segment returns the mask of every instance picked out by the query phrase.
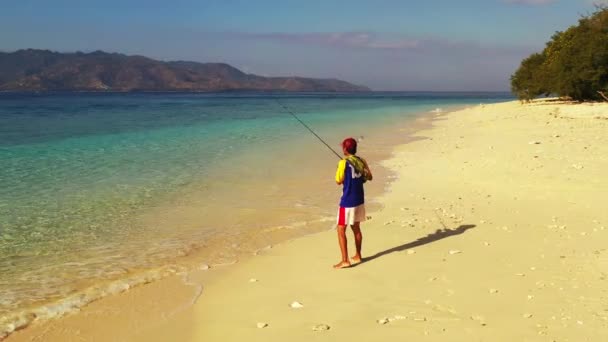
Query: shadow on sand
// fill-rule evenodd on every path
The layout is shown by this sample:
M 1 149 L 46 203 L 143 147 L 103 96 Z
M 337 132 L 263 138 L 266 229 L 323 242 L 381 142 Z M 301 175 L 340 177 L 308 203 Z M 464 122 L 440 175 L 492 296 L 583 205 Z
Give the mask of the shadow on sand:
M 435 231 L 435 232 L 411 242 L 382 251 L 368 257 L 364 257 L 360 263 L 350 266 L 355 267 L 378 258 L 392 253 L 399 252 L 412 248 L 427 244 L 436 241 L 452 236 L 461 234 L 470 229 L 476 227 L 476 225 L 462 225 L 455 229 L 439 229 Z

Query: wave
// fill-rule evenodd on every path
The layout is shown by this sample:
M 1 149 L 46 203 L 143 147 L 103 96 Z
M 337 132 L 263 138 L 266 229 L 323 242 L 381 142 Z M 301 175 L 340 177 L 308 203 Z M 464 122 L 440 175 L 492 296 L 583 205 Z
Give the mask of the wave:
M 104 297 L 120 293 L 128 290 L 134 287 L 155 281 L 176 273 L 180 270 L 179 266 L 171 265 L 147 271 L 133 275 L 123 279 L 113 281 L 108 283 L 95 285 L 80 291 L 62 299 L 39 306 L 22 310 L 0 317 L 0 341 L 15 331 L 22 329 L 34 322 L 39 321 L 63 317 L 67 314 L 77 312 L 83 307 L 88 304 Z

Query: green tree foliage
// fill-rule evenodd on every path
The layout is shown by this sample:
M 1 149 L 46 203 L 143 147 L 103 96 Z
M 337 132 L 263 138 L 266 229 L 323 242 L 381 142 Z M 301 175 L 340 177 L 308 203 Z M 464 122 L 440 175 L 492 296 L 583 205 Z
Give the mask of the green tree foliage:
M 544 85 L 546 82 L 543 81 L 544 75 L 543 68 L 546 58 L 544 54 L 535 53 L 522 61 L 521 65 L 514 75 L 511 78 L 512 89 L 513 93 L 517 95 L 519 99 L 523 99 L 528 100 L 539 96 L 548 93 L 548 90 L 545 90 Z
M 547 44 L 545 49 L 540 53 L 536 53 L 523 60 L 520 67 L 511 78 L 512 91 L 522 100 L 530 100 L 539 96 L 553 94 L 563 97 L 569 97 L 576 101 L 595 100 L 601 100 L 602 96 L 597 91 L 608 93 L 608 8 L 598 8 L 596 12 L 580 19 L 578 25 L 570 27 L 565 31 L 556 33 Z

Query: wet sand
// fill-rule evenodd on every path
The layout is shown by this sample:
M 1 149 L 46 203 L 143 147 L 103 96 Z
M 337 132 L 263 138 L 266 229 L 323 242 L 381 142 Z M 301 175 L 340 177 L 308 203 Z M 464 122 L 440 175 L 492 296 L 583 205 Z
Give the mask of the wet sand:
M 400 146 L 384 164 L 397 178 L 379 199 L 382 206 L 369 213 L 373 218 L 364 224 L 364 262 L 349 269 L 335 270 L 330 267 L 340 258 L 334 230 L 293 240 L 258 252 L 256 256 L 230 266 L 201 267 L 198 271 L 185 272 L 94 303 L 63 319 L 36 324 L 10 335 L 7 341 L 240 341 L 280 341 L 400 339 L 439 341 L 599 341 L 608 339 L 608 248 L 608 213 L 604 205 L 608 190 L 608 104 L 527 103 L 514 102 L 473 107 L 447 114 L 435 114 L 434 127 L 418 132 L 419 139 Z M 349 234 L 351 255 L 354 241 Z

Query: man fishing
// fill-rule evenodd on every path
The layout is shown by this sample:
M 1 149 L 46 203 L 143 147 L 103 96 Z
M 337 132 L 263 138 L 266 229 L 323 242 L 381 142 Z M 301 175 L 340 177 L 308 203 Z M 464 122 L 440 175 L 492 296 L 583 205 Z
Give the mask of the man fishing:
M 339 161 L 335 179 L 337 184 L 343 186 L 343 193 L 341 198 L 337 221 L 337 231 L 342 260 L 333 267 L 337 269 L 344 268 L 352 266 L 348 256 L 346 232 L 346 227 L 350 225 L 355 237 L 356 253 L 352 258 L 353 263 L 357 263 L 361 262 L 362 235 L 360 225 L 366 218 L 364 203 L 364 191 L 363 184 L 368 180 L 372 180 L 372 174 L 365 160 L 356 156 L 357 148 L 357 141 L 352 138 L 347 138 L 342 143 L 342 147 L 344 158 Z
M 350 225 L 355 236 L 356 252 L 352 259 L 354 263 L 359 263 L 362 259 L 361 255 L 362 235 L 360 228 L 360 223 L 366 219 L 364 203 L 364 195 L 363 184 L 368 180 L 372 181 L 372 174 L 365 160 L 355 155 L 357 151 L 357 141 L 352 138 L 347 138 L 342 142 L 343 158 L 289 108 L 276 98 L 276 102 L 288 113 L 292 116 L 318 139 L 332 152 L 341 159 L 339 163 L 335 178 L 338 185 L 343 185 L 343 194 L 341 198 L 337 223 L 338 239 L 342 256 L 342 261 L 334 266 L 335 269 L 350 267 L 351 264 L 348 258 L 346 231 L 346 227 Z

